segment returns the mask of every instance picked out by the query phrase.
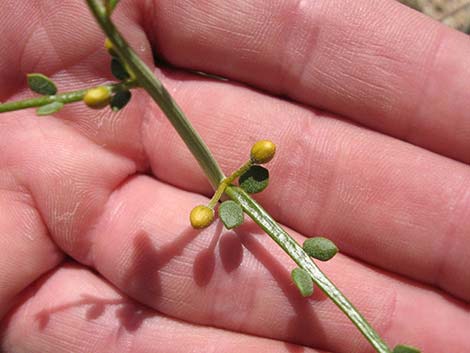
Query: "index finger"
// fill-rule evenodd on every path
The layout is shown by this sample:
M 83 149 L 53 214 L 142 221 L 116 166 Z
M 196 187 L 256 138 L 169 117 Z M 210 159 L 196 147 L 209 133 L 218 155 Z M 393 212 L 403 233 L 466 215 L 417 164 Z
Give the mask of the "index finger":
M 226 76 L 345 116 L 369 127 L 465 162 L 470 162 L 470 119 L 466 118 L 470 107 L 470 94 L 467 86 L 470 81 L 470 45 L 467 37 L 391 0 L 327 1 L 284 0 L 268 1 L 216 1 L 179 0 L 175 1 L 150 1 L 152 8 L 146 12 L 150 18 L 147 23 L 148 32 L 158 52 L 173 64 Z

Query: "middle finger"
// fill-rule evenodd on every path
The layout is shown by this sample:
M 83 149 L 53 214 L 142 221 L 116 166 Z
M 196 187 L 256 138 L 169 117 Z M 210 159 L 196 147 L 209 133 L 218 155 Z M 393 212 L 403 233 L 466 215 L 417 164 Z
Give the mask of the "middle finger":
M 252 90 L 230 83 L 209 81 L 181 75 L 164 80 L 186 112 L 209 145 L 227 174 L 247 160 L 251 144 L 260 139 L 271 139 L 278 144 L 278 155 L 269 166 L 272 180 L 270 187 L 257 198 L 280 221 L 307 236 L 324 235 L 333 239 L 343 252 L 373 264 L 440 287 L 463 299 L 470 300 L 470 283 L 466 280 L 470 266 L 470 243 L 466 240 L 470 223 L 470 167 L 393 138 L 350 124 L 330 115 L 258 93 Z M 147 111 L 143 139 L 155 175 L 160 179 L 186 189 L 203 192 L 209 195 L 211 191 L 201 171 L 177 135 L 155 106 Z M 199 97 L 211 97 L 204 100 Z

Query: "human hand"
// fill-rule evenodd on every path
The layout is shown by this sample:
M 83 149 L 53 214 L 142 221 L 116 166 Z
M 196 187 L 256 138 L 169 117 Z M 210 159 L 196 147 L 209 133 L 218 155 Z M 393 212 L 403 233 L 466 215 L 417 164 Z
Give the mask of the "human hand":
M 470 289 L 468 280 L 469 176 L 470 121 L 466 119 L 469 103 L 468 38 L 392 1 L 337 1 L 264 2 L 124 1 L 115 14 L 119 26 L 148 63 L 152 63 L 151 46 L 173 65 L 230 77 L 233 81 L 223 82 L 173 70 L 156 71 L 199 130 L 227 174 L 246 159 L 252 142 L 265 137 L 276 142 L 280 151 L 271 164 L 271 186 L 257 199 L 299 239 L 321 234 L 333 239 L 343 253 L 321 266 L 393 347 L 394 343 L 412 343 L 427 352 L 466 352 L 470 349 L 468 304 Z M 32 110 L 0 115 L 0 228 L 2 244 L 0 302 L 3 327 L 2 351 L 11 352 L 213 352 L 371 352 L 371 348 L 344 315 L 318 291 L 310 300 L 301 298 L 289 278 L 292 261 L 250 222 L 232 232 L 224 231 L 219 221 L 200 233 L 189 228 L 188 211 L 211 195 L 211 189 L 199 167 L 157 107 L 141 92 L 135 92 L 131 105 L 119 113 L 91 111 L 82 104 L 68 105 L 55 117 L 37 118 Z M 102 48 L 103 36 L 81 1 L 1 2 L 0 101 L 13 100 L 27 95 L 25 73 L 39 71 L 51 76 L 63 91 L 110 80 L 107 54 Z M 265 92 L 289 97 L 292 101 L 274 97 Z M 237 81 L 265 91 L 252 90 Z

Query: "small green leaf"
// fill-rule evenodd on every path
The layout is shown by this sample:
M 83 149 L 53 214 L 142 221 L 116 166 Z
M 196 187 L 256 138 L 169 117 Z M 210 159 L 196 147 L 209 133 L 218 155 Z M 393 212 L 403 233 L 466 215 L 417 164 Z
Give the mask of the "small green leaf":
M 111 71 L 114 77 L 119 80 L 125 80 L 129 78 L 130 76 L 120 61 L 116 58 L 112 58 L 111 65 Z
M 419 353 L 422 352 L 418 349 L 414 347 L 406 345 L 398 345 L 394 348 L 393 353 Z
M 316 259 L 323 261 L 327 261 L 334 257 L 338 251 L 338 249 L 334 243 L 330 240 L 323 237 L 315 237 L 306 240 L 303 245 L 304 251 L 310 256 Z
M 29 88 L 33 91 L 42 95 L 55 95 L 57 92 L 57 88 L 53 81 L 46 76 L 42 74 L 36 73 L 32 73 L 27 75 L 27 79 Z
M 124 91 L 119 91 L 111 97 L 110 105 L 113 111 L 118 111 L 125 107 L 129 102 L 132 96 L 131 92 L 128 90 L 122 90 Z
M 242 224 L 244 220 L 244 216 L 243 211 L 241 207 L 236 201 L 229 200 L 222 203 L 219 207 L 218 213 L 223 223 L 227 229 L 231 229 L 236 227 Z
M 294 282 L 298 288 L 302 296 L 305 297 L 311 296 L 313 293 L 314 288 L 313 285 L 313 281 L 309 274 L 304 269 L 298 268 L 296 268 L 292 271 L 291 276 Z
M 59 111 L 63 108 L 64 104 L 60 102 L 53 102 L 42 106 L 37 109 L 36 113 L 38 116 L 42 116 L 49 115 L 53 114 Z
M 239 186 L 243 189 L 248 193 L 258 193 L 264 190 L 268 186 L 269 180 L 269 171 L 265 168 L 258 165 L 254 165 L 246 172 L 240 176 L 239 181 Z

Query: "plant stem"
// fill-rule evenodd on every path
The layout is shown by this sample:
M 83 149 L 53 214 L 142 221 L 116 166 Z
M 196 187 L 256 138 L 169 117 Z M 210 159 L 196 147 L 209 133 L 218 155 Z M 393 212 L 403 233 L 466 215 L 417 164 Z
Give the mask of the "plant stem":
M 99 0 L 87 0 L 88 5 L 101 27 L 113 44 L 122 61 L 127 64 L 139 83 L 157 103 L 173 125 L 199 163 L 215 189 L 222 183 L 225 178 L 218 165 L 207 147 L 168 92 L 150 70 L 133 51 L 117 30 L 107 15 L 105 9 Z M 302 268 L 308 272 L 314 281 L 351 320 L 376 350 L 379 353 L 392 353 L 376 332 L 357 310 L 321 271 L 304 251 L 300 245 L 284 231 L 266 211 L 241 189 L 233 186 L 224 186 L 225 193 L 234 200 L 240 203 L 244 210 L 257 224 L 261 226 L 280 247 Z
M 203 140 L 192 126 L 184 114 L 165 88 L 148 67 L 137 55 L 118 31 L 110 19 L 102 3 L 98 0 L 87 0 L 88 5 L 97 21 L 112 43 L 114 48 L 119 55 L 121 59 L 135 76 L 139 83 L 155 101 L 168 118 L 198 162 L 208 178 L 213 188 L 216 189 L 220 183 L 224 179 L 224 175 Z
M 65 104 L 77 102 L 82 100 L 88 89 L 82 89 L 49 96 L 43 96 L 17 101 L 0 104 L 0 113 L 8 112 L 18 110 L 35 107 L 39 107 L 53 102 L 60 102 Z M 127 81 L 115 84 L 101 85 L 109 88 L 112 93 L 122 89 L 128 89 L 132 88 L 136 86 L 136 81 Z
M 239 177 L 245 173 L 254 165 L 251 159 L 249 160 L 227 178 L 227 184 L 229 185 Z
M 229 186 L 225 189 L 225 193 L 233 200 L 239 203 L 247 214 L 296 262 L 298 266 L 302 268 L 308 272 L 317 286 L 344 312 L 371 344 L 379 353 L 393 353 L 383 341 L 378 334 L 352 304 L 326 276 L 306 253 L 300 245 L 285 231 L 278 224 L 265 210 L 242 189 L 234 186 Z
M 230 185 L 233 181 L 246 172 L 250 169 L 253 164 L 253 163 L 250 158 L 250 160 L 243 165 L 229 176 L 222 180 L 216 190 L 208 205 L 209 208 L 214 209 L 215 206 L 225 191 L 226 187 Z

